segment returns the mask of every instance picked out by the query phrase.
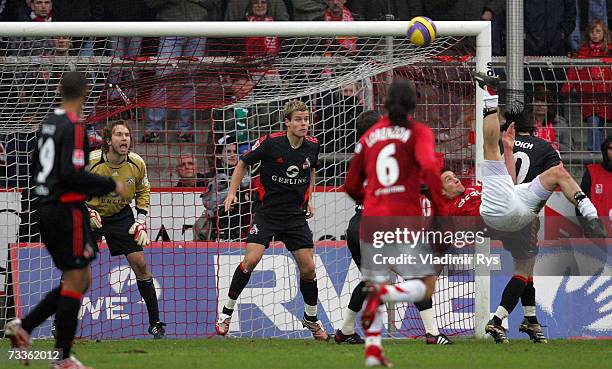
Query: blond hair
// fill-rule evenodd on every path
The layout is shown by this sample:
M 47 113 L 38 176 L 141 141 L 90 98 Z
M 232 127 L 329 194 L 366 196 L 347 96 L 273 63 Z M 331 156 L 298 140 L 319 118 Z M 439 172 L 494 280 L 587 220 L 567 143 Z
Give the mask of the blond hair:
M 303 102 L 298 100 L 293 100 L 289 101 L 284 105 L 283 112 L 285 119 L 290 120 L 291 120 L 292 116 L 293 113 L 297 111 L 304 111 L 308 112 L 309 110 L 308 106 Z

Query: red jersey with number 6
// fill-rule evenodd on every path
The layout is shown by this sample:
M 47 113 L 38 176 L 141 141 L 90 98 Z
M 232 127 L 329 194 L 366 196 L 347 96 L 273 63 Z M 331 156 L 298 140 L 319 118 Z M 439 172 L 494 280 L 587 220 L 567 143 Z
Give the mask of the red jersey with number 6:
M 364 209 L 363 216 L 420 216 L 422 213 L 419 188 L 423 182 L 430 190 L 433 214 L 444 215 L 444 201 L 441 195 L 440 167 L 434 151 L 434 137 L 430 128 L 422 123 L 414 122 L 409 126 L 396 126 L 387 117 L 383 117 L 362 136 L 358 143 L 346 177 L 345 186 L 347 194 L 359 203 L 363 201 Z M 367 179 L 367 186 L 363 184 Z

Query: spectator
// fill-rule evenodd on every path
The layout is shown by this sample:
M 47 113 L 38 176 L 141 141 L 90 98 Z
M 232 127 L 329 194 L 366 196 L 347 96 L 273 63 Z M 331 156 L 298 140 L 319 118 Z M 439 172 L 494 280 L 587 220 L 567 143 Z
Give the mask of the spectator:
M 361 20 L 358 14 L 353 13 L 345 6 L 346 0 L 327 0 L 327 7 L 322 17 L 316 18 L 317 21 L 348 21 Z M 348 36 L 339 36 L 332 39 L 326 39 L 327 46 L 325 56 L 331 56 L 333 52 L 339 52 L 345 54 L 355 54 L 357 51 L 357 38 Z M 324 73 L 329 73 L 332 71 L 324 71 Z
M 447 21 L 479 20 L 484 6 L 495 0 L 431 0 L 424 2 L 424 14 L 434 20 Z
M 171 84 L 187 91 L 180 91 L 178 118 L 176 126 L 178 131 L 177 136 L 177 142 L 194 142 L 192 131 L 193 109 L 188 108 L 193 105 L 195 97 L 195 86 L 181 78 L 168 78 L 172 71 L 171 67 L 157 67 L 156 76 L 164 85 L 158 85 L 153 89 L 149 105 L 156 106 L 164 106 L 169 105 L 167 99 L 167 89 Z M 215 12 L 220 5 L 220 0 L 202 0 L 198 1 L 182 0 L 171 1 L 159 0 L 145 0 L 148 6 L 157 12 L 157 19 L 161 21 L 213 21 Z M 163 59 L 190 58 L 200 58 L 204 56 L 206 39 L 199 37 L 161 37 L 158 52 L 158 58 Z M 159 142 L 160 135 L 166 116 L 166 107 L 153 107 L 146 109 L 146 131 L 143 141 L 148 142 Z
M 177 168 L 177 172 L 180 179 L 176 186 L 177 187 L 206 187 L 208 182 L 206 176 L 198 171 L 197 158 L 193 155 L 185 155 L 179 157 Z
M 26 20 L 37 22 L 48 22 L 53 21 L 53 4 L 51 0 L 31 0 L 30 4 L 32 11 L 28 19 Z
M 386 0 L 349 0 L 346 6 L 365 20 L 385 20 L 385 15 L 393 15 L 393 20 L 410 20 L 414 17 L 424 15 L 424 9 L 423 0 L 414 0 L 410 1 L 400 0 L 394 0 L 390 1 Z
M 325 12 L 326 8 L 326 0 L 291 0 L 293 11 L 293 20 L 298 21 L 310 21 L 318 19 L 322 17 Z
M 525 55 L 538 56 L 566 56 L 569 49 L 569 37 L 574 28 L 577 14 L 575 0 L 524 0 L 524 9 Z
M 280 47 L 279 37 L 275 36 L 268 36 L 266 37 L 247 37 L 245 40 L 245 55 L 251 57 L 269 54 L 278 54 Z M 249 0 L 246 15 L 246 20 L 250 22 L 267 22 L 276 21 L 269 11 L 269 0 Z
M 53 0 L 53 20 L 65 22 L 70 21 L 81 21 L 85 22 L 92 21 L 100 21 L 104 20 L 104 5 L 102 0 Z M 73 41 L 81 56 L 93 56 L 94 52 L 95 38 L 90 37 L 74 39 Z
M 279 107 L 271 103 L 260 102 L 256 104 L 242 104 L 226 109 L 216 109 L 213 111 L 214 131 L 224 136 L 228 134 L 232 135 L 238 143 L 240 155 L 250 148 L 250 142 L 253 138 L 276 130 L 280 127 L 281 121 L 279 113 Z M 235 74 L 226 77 L 225 80 L 228 85 L 228 93 L 232 95 L 227 99 L 230 103 L 242 100 L 247 100 L 255 85 L 254 81 L 246 74 Z
M 480 20 L 487 21 L 491 21 L 492 43 L 492 54 L 495 56 L 501 56 L 505 55 L 505 47 L 506 42 L 505 38 L 506 24 L 506 11 L 504 2 L 499 2 L 491 1 L 483 8 Z
M 239 21 L 244 19 L 245 13 L 248 13 L 252 2 L 248 0 L 228 0 L 225 16 L 225 21 Z M 289 21 L 290 19 L 285 3 L 281 0 L 267 0 L 267 4 L 268 10 L 266 15 L 277 21 Z
M 534 96 L 533 107 L 533 115 L 535 130 L 533 135 L 550 142 L 555 150 L 566 152 L 571 150 L 571 141 L 569 129 L 569 125 L 567 119 L 559 115 L 556 110 L 553 97 L 550 91 L 543 89 L 539 89 Z
M 612 68 L 608 66 L 591 66 L 593 67 L 573 68 L 569 69 L 567 76 L 568 83 L 563 86 L 562 92 L 567 93 L 574 90 L 581 95 L 582 107 L 582 116 L 588 128 L 587 141 L 587 149 L 592 152 L 597 152 L 601 144 L 601 138 L 605 133 L 601 131 L 612 118 L 612 102 L 610 98 L 612 91 Z M 612 36 L 610 32 L 601 20 L 595 20 L 588 25 L 586 32 L 587 41 L 581 47 L 577 54 L 577 58 L 599 58 L 612 56 Z
M 601 146 L 602 159 L 602 163 L 596 163 L 587 165 L 583 175 L 580 187 L 585 194 L 592 200 L 593 204 L 597 210 L 598 216 L 602 219 L 609 238 L 612 233 L 612 196 L 610 196 L 610 189 L 612 186 L 612 135 L 608 135 Z M 577 209 L 576 214 L 581 221 L 582 216 Z
M 143 0 L 104 0 L 104 17 L 106 21 L 122 21 L 120 22 L 143 21 L 147 20 L 148 8 Z M 143 37 L 132 36 L 134 37 L 112 37 L 108 40 L 110 44 L 111 56 L 118 59 L 134 59 L 140 55 Z M 123 86 L 123 82 L 128 82 L 131 80 L 138 79 L 138 70 L 122 68 L 112 68 L 108 77 L 108 83 L 118 86 L 125 94 L 129 98 L 135 98 L 135 91 L 129 87 Z M 122 96 L 116 88 L 112 88 L 108 98 L 112 100 L 120 98 Z
M 233 135 L 226 135 L 218 141 L 215 150 L 215 168 L 206 175 L 210 179 L 207 190 L 201 197 L 206 210 L 194 225 L 194 240 L 210 240 L 239 241 L 245 234 L 250 224 L 250 216 L 251 210 L 249 189 L 251 180 L 249 175 L 245 175 L 240 184 L 240 188 L 237 193 L 238 199 L 237 205 L 227 213 L 222 205 L 227 195 L 232 173 L 239 160 L 236 139 Z

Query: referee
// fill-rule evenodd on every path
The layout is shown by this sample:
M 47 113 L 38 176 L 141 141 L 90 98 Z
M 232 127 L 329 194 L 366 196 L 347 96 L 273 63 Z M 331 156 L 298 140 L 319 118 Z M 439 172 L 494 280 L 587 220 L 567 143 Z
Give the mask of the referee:
M 104 129 L 102 148 L 91 152 L 90 157 L 90 171 L 103 176 L 110 177 L 125 184 L 127 188 L 127 198 L 119 198 L 111 194 L 92 198 L 87 202 L 91 227 L 98 239 L 105 238 L 112 256 L 125 255 L 130 266 L 136 276 L 138 289 L 146 304 L 149 317 L 149 325 L 148 332 L 156 339 L 163 338 L 165 333 L 165 323 L 160 322 L 157 296 L 152 275 L 147 267 L 142 246 L 147 246 L 150 242 L 146 229 L 146 217 L 150 204 L 150 186 L 147 176 L 146 165 L 140 156 L 130 151 L 131 143 L 131 130 L 125 121 L 115 121 L 107 124 Z M 137 218 L 135 219 L 130 203 L 135 199 Z

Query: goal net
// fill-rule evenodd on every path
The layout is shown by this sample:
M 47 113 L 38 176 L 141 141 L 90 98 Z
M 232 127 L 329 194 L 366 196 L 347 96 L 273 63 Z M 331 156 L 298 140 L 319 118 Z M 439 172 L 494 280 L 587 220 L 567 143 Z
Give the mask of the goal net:
M 148 228 L 152 243 L 144 252 L 157 289 L 161 315 L 170 337 L 213 336 L 216 314 L 225 301 L 233 272 L 244 255 L 244 239 L 249 229 L 255 192 L 250 172 L 239 191 L 239 205 L 229 214 L 219 211 L 237 155 L 249 149 L 259 136 L 284 129 L 282 107 L 289 99 L 301 99 L 311 107 L 311 134 L 321 142 L 321 160 L 314 197 L 315 218 L 309 223 L 314 234 L 319 298 L 319 316 L 329 333 L 340 326 L 351 292 L 360 279 L 345 242 L 345 229 L 355 206 L 341 188 L 355 142 L 355 118 L 363 111 L 373 109 L 382 112 L 386 87 L 394 77 L 414 79 L 419 95 L 415 118 L 426 122 L 435 130 L 439 158 L 468 181 L 476 178 L 477 103 L 471 74 L 486 65 L 476 52 L 475 35 L 487 27 L 480 22 L 462 24 L 439 22 L 439 37 L 428 47 L 416 47 L 401 36 L 407 22 L 365 22 L 352 28 L 324 22 L 319 30 L 300 30 L 300 24 L 288 24 L 284 30 L 267 28 L 263 24 L 183 25 L 174 37 L 162 24 L 139 25 L 130 33 L 101 25 L 87 33 L 57 24 L 41 30 L 34 28 L 2 38 L 0 87 L 2 162 L 0 202 L 0 256 L 2 296 L 0 320 L 25 315 L 61 278 L 41 243 L 35 220 L 35 199 L 30 193 L 28 166 L 38 124 L 59 104 L 58 85 L 64 70 L 84 71 L 91 85 L 83 113 L 92 146 L 100 143 L 101 128 L 109 121 L 123 119 L 132 126 L 132 150 L 144 158 L 152 188 Z M 238 301 L 230 329 L 231 336 L 302 338 L 311 335 L 300 324 L 303 308 L 297 265 L 281 243 L 270 246 Z M 146 337 L 147 309 L 138 291 L 135 277 L 124 257 L 111 257 L 103 242 L 98 259 L 92 263 L 93 285 L 82 301 L 80 337 L 100 339 Z M 445 270 L 438 282 L 433 304 L 439 328 L 449 335 L 473 335 L 478 298 L 474 270 Z M 415 337 L 425 334 L 417 310 L 411 305 L 389 306 L 387 330 L 390 335 Z M 49 321 L 33 334 L 42 338 L 51 335 Z

